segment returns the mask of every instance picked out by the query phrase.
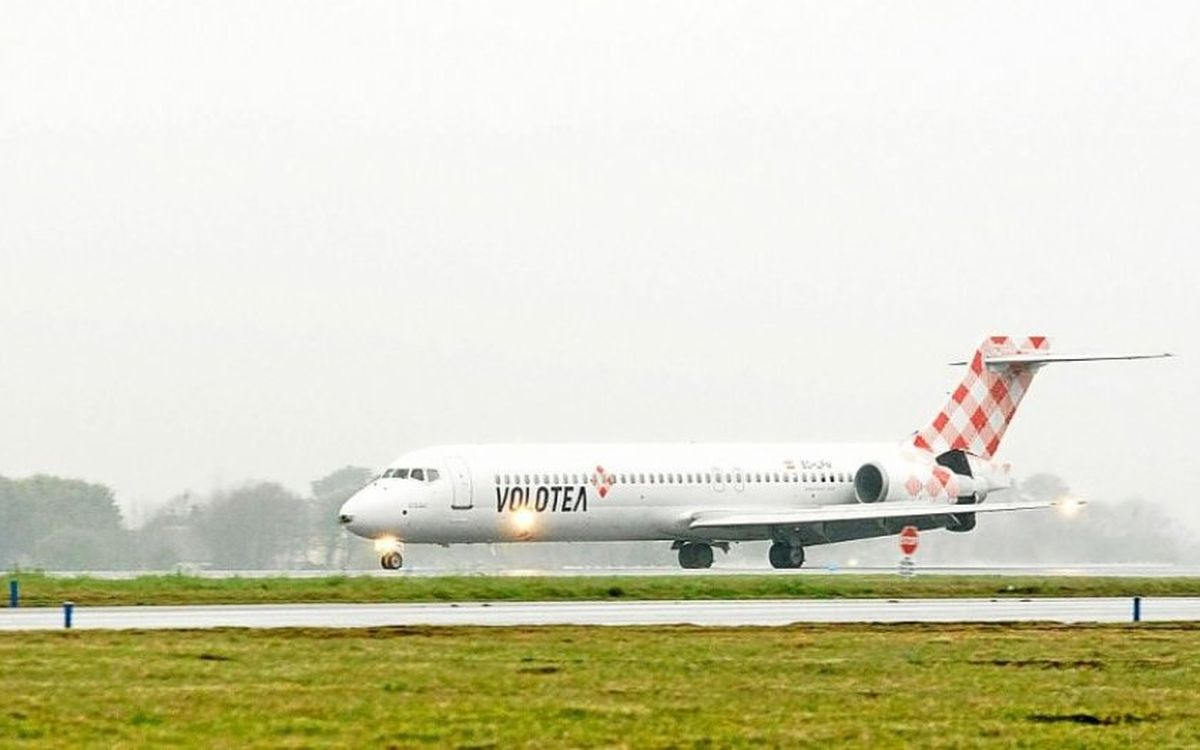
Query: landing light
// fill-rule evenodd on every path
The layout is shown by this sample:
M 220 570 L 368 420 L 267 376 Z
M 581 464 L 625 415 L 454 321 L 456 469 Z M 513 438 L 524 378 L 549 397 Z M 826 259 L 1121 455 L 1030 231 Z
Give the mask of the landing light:
M 377 553 L 384 553 L 398 551 L 400 546 L 398 541 L 395 537 L 387 536 L 383 536 L 374 539 L 374 548 Z
M 527 536 L 531 534 L 536 521 L 536 514 L 532 511 L 527 509 L 523 509 L 516 512 L 513 516 L 512 522 L 515 530 L 520 536 Z
M 1060 515 L 1065 518 L 1072 518 L 1078 515 L 1085 502 L 1075 497 L 1066 496 L 1056 501 L 1056 506 Z

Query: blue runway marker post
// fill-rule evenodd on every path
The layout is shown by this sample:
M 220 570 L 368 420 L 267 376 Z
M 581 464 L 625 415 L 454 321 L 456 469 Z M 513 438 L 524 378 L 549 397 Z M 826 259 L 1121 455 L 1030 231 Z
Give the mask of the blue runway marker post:
M 64 625 L 65 629 L 71 629 L 72 627 L 74 603 L 69 601 L 63 603 L 64 619 Z
M 1141 597 L 1136 595 L 1133 599 L 1133 607 L 1132 614 L 1133 622 L 1137 623 L 1141 621 Z
M 19 581 L 16 579 L 11 579 L 9 583 L 9 606 L 16 609 L 19 605 Z

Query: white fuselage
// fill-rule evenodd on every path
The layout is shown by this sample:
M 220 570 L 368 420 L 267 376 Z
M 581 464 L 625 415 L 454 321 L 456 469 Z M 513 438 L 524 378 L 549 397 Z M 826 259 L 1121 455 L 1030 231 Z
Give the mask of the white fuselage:
M 747 528 L 715 538 L 688 529 L 689 522 L 703 511 L 770 511 L 857 502 L 852 478 L 857 468 L 870 461 L 892 461 L 901 453 L 896 444 L 780 444 L 680 444 L 466 445 L 429 448 L 403 455 L 343 506 L 342 521 L 354 533 L 371 538 L 388 537 L 407 542 L 441 544 L 534 541 L 706 540 L 733 541 L 771 538 L 767 528 Z M 871 523 L 863 531 L 808 543 L 874 536 L 888 532 Z M 413 470 L 420 470 L 421 479 L 412 478 Z M 438 477 L 429 481 L 430 468 Z

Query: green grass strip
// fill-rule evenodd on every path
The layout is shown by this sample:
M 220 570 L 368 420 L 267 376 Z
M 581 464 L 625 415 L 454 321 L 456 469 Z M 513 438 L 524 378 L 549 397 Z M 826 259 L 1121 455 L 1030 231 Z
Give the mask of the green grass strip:
M 128 580 L 107 580 L 85 577 L 62 578 L 23 572 L 11 575 L 20 581 L 23 606 L 54 606 L 68 599 L 82 605 L 120 605 L 315 602 L 545 601 L 622 599 L 845 598 L 961 597 L 1200 596 L 1200 578 L 1050 577 L 1020 576 L 917 576 L 908 580 L 895 575 L 684 575 L 658 576 L 546 577 L 449 576 L 445 577 L 375 577 L 335 576 L 320 578 L 238 578 L 216 579 L 184 575 L 146 576 Z
M 0 633 L 0 743 L 7 747 L 823 747 L 1200 747 L 1200 628 L 1185 626 L 852 625 L 775 628 L 404 628 L 345 630 Z

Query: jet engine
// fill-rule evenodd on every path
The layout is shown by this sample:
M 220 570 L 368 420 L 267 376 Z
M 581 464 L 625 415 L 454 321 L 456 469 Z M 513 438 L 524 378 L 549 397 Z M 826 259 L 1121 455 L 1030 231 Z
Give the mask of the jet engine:
M 943 465 L 908 462 L 897 462 L 893 465 L 877 462 L 868 462 L 859 467 L 852 478 L 856 499 L 862 503 L 909 501 L 920 498 L 954 502 L 964 498 L 969 502 L 978 502 L 985 497 L 989 489 L 989 483 L 984 479 L 958 473 Z

